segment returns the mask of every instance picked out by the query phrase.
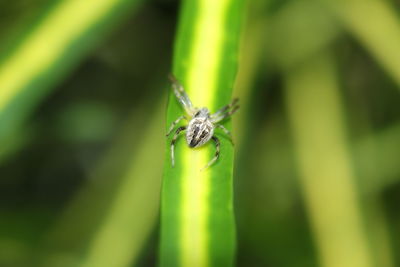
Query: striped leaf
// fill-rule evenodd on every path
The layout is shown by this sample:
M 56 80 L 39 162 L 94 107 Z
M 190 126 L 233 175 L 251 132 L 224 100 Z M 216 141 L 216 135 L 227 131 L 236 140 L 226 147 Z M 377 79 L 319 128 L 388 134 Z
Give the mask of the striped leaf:
M 235 247 L 235 235 L 232 196 L 233 146 L 228 139 L 220 131 L 216 130 L 217 135 L 221 141 L 221 155 L 218 161 L 208 169 L 201 171 L 204 166 L 211 160 L 215 152 L 214 144 L 210 142 L 201 148 L 191 149 L 187 146 L 183 136 L 178 140 L 175 152 L 175 167 L 171 166 L 170 147 L 170 138 L 166 145 L 166 158 L 162 193 L 161 228 L 161 266 L 232 266 Z M 178 32 L 175 45 L 173 72 L 177 78 L 183 85 L 194 105 L 198 107 L 208 107 L 212 113 L 230 102 L 237 66 L 237 58 L 239 39 L 239 31 L 243 6 L 243 0 L 189 0 L 183 2 Z M 167 127 L 184 112 L 171 91 L 167 115 Z M 229 121 L 223 124 L 230 129 Z
M 56 82 L 66 75 L 93 46 L 115 22 L 120 20 L 121 15 L 135 6 L 141 0 L 84 0 L 60 0 L 48 7 L 32 25 L 26 25 L 23 33 L 0 56 L 0 142 L 15 132 L 16 129 L 40 100 L 48 94 Z

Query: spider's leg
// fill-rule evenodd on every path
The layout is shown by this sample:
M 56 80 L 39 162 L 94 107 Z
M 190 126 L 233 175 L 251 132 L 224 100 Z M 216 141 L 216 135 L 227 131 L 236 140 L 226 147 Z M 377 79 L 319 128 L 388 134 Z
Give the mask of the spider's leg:
M 213 123 L 217 123 L 231 116 L 238 110 L 240 106 L 238 105 L 234 106 L 229 112 L 226 112 L 222 114 L 218 114 L 218 116 L 213 116 L 212 115 L 211 120 Z M 214 113 L 213 115 L 215 115 Z
M 213 114 L 212 113 L 211 118 L 222 116 L 225 113 L 231 108 L 233 107 L 234 108 L 236 104 L 237 104 L 239 100 L 238 98 L 234 98 L 231 103 L 223 107 L 218 110 Z
M 170 135 L 172 131 L 179 122 L 183 119 L 188 119 L 183 115 L 179 117 L 171 124 L 171 125 L 166 135 L 168 137 Z
M 179 136 L 179 135 L 182 131 L 186 130 L 186 126 L 181 126 L 183 127 L 179 127 L 175 132 L 175 134 L 171 142 L 171 155 L 172 167 L 174 167 L 174 150 L 176 141 Z
M 231 132 L 222 125 L 218 124 L 214 125 L 219 128 L 228 136 L 230 141 L 231 141 L 232 144 L 234 144 Z
M 215 163 L 215 161 L 219 158 L 220 152 L 220 143 L 219 139 L 215 136 L 212 137 L 212 138 L 215 143 L 216 147 L 216 151 L 215 155 L 211 161 L 204 167 L 200 170 L 202 171 L 206 169 L 211 166 L 211 165 Z
M 174 93 L 178 100 L 184 108 L 187 113 L 192 116 L 195 114 L 196 110 L 193 106 L 193 105 L 186 92 L 185 92 L 183 87 L 177 79 L 171 74 L 170 73 L 169 78 L 172 84 L 172 86 Z

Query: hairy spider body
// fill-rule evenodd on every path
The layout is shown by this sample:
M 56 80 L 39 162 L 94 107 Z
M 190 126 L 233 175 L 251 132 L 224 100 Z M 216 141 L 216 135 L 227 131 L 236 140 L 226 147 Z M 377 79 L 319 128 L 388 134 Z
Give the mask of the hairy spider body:
M 211 114 L 207 108 L 195 108 L 192 104 L 188 96 L 181 85 L 174 76 L 170 75 L 170 79 L 173 87 L 174 93 L 178 100 L 184 108 L 186 112 L 190 117 L 188 126 L 182 126 L 177 128 L 174 136 L 171 142 L 171 156 L 172 166 L 174 166 L 174 150 L 175 144 L 181 132 L 186 130 L 186 141 L 189 147 L 194 148 L 199 147 L 207 143 L 211 139 L 213 140 L 216 146 L 216 152 L 214 157 L 204 168 L 211 166 L 219 157 L 220 151 L 220 143 L 218 138 L 214 135 L 214 131 L 217 127 L 223 130 L 229 137 L 232 142 L 231 133 L 222 125 L 218 123 L 229 117 L 238 110 L 239 106 L 237 97 L 229 104 L 223 107 L 213 114 Z M 183 119 L 189 120 L 186 116 L 182 115 L 172 123 L 167 134 L 167 138 L 171 134 L 177 124 Z
M 214 126 L 211 122 L 208 109 L 202 108 L 190 121 L 187 128 L 186 135 L 186 139 L 188 146 L 192 148 L 199 147 L 203 145 L 209 141 L 213 135 L 214 131 Z

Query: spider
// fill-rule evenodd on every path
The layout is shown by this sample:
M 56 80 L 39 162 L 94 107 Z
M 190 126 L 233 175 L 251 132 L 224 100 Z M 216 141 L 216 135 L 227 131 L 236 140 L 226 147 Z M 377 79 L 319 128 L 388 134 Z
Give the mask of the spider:
M 175 144 L 181 132 L 186 131 L 186 139 L 187 145 L 191 148 L 199 147 L 207 143 L 211 138 L 214 142 L 216 147 L 216 152 L 213 158 L 202 170 L 207 168 L 218 160 L 220 152 L 220 141 L 214 134 L 215 128 L 220 128 L 229 138 L 233 144 L 231 133 L 223 125 L 219 124 L 221 121 L 229 117 L 237 111 L 239 107 L 238 102 L 238 98 L 233 99 L 231 103 L 221 108 L 213 114 L 205 107 L 200 108 L 194 107 L 183 87 L 173 75 L 168 75 L 171 82 L 174 93 L 180 103 L 183 107 L 190 119 L 183 115 L 177 118 L 171 125 L 166 135 L 168 138 L 178 123 L 183 119 L 189 120 L 189 124 L 186 126 L 182 126 L 176 129 L 174 136 L 171 142 L 171 153 L 172 167 L 174 167 L 174 152 Z

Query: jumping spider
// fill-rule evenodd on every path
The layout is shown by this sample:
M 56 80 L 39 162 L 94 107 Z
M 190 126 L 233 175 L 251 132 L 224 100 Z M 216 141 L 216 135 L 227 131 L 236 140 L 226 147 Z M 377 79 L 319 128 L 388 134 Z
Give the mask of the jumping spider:
M 176 129 L 175 134 L 171 142 L 171 154 L 172 166 L 174 166 L 174 149 L 176 141 L 182 131 L 186 131 L 186 141 L 189 147 L 194 148 L 202 146 L 211 139 L 215 142 L 216 148 L 216 152 L 214 158 L 202 169 L 205 169 L 212 165 L 219 157 L 220 151 L 220 142 L 218 138 L 213 135 L 216 127 L 222 129 L 232 142 L 232 137 L 230 132 L 222 125 L 218 123 L 229 117 L 237 111 L 239 107 L 237 98 L 233 99 L 231 103 L 221 108 L 213 114 L 210 114 L 209 110 L 205 107 L 199 108 L 194 107 L 191 102 L 183 87 L 173 75 L 169 75 L 169 79 L 171 80 L 173 90 L 175 95 L 189 116 L 189 119 L 184 115 L 181 116 L 172 123 L 166 136 L 168 137 L 172 132 L 177 124 L 183 119 L 189 120 L 188 126 L 182 126 Z

